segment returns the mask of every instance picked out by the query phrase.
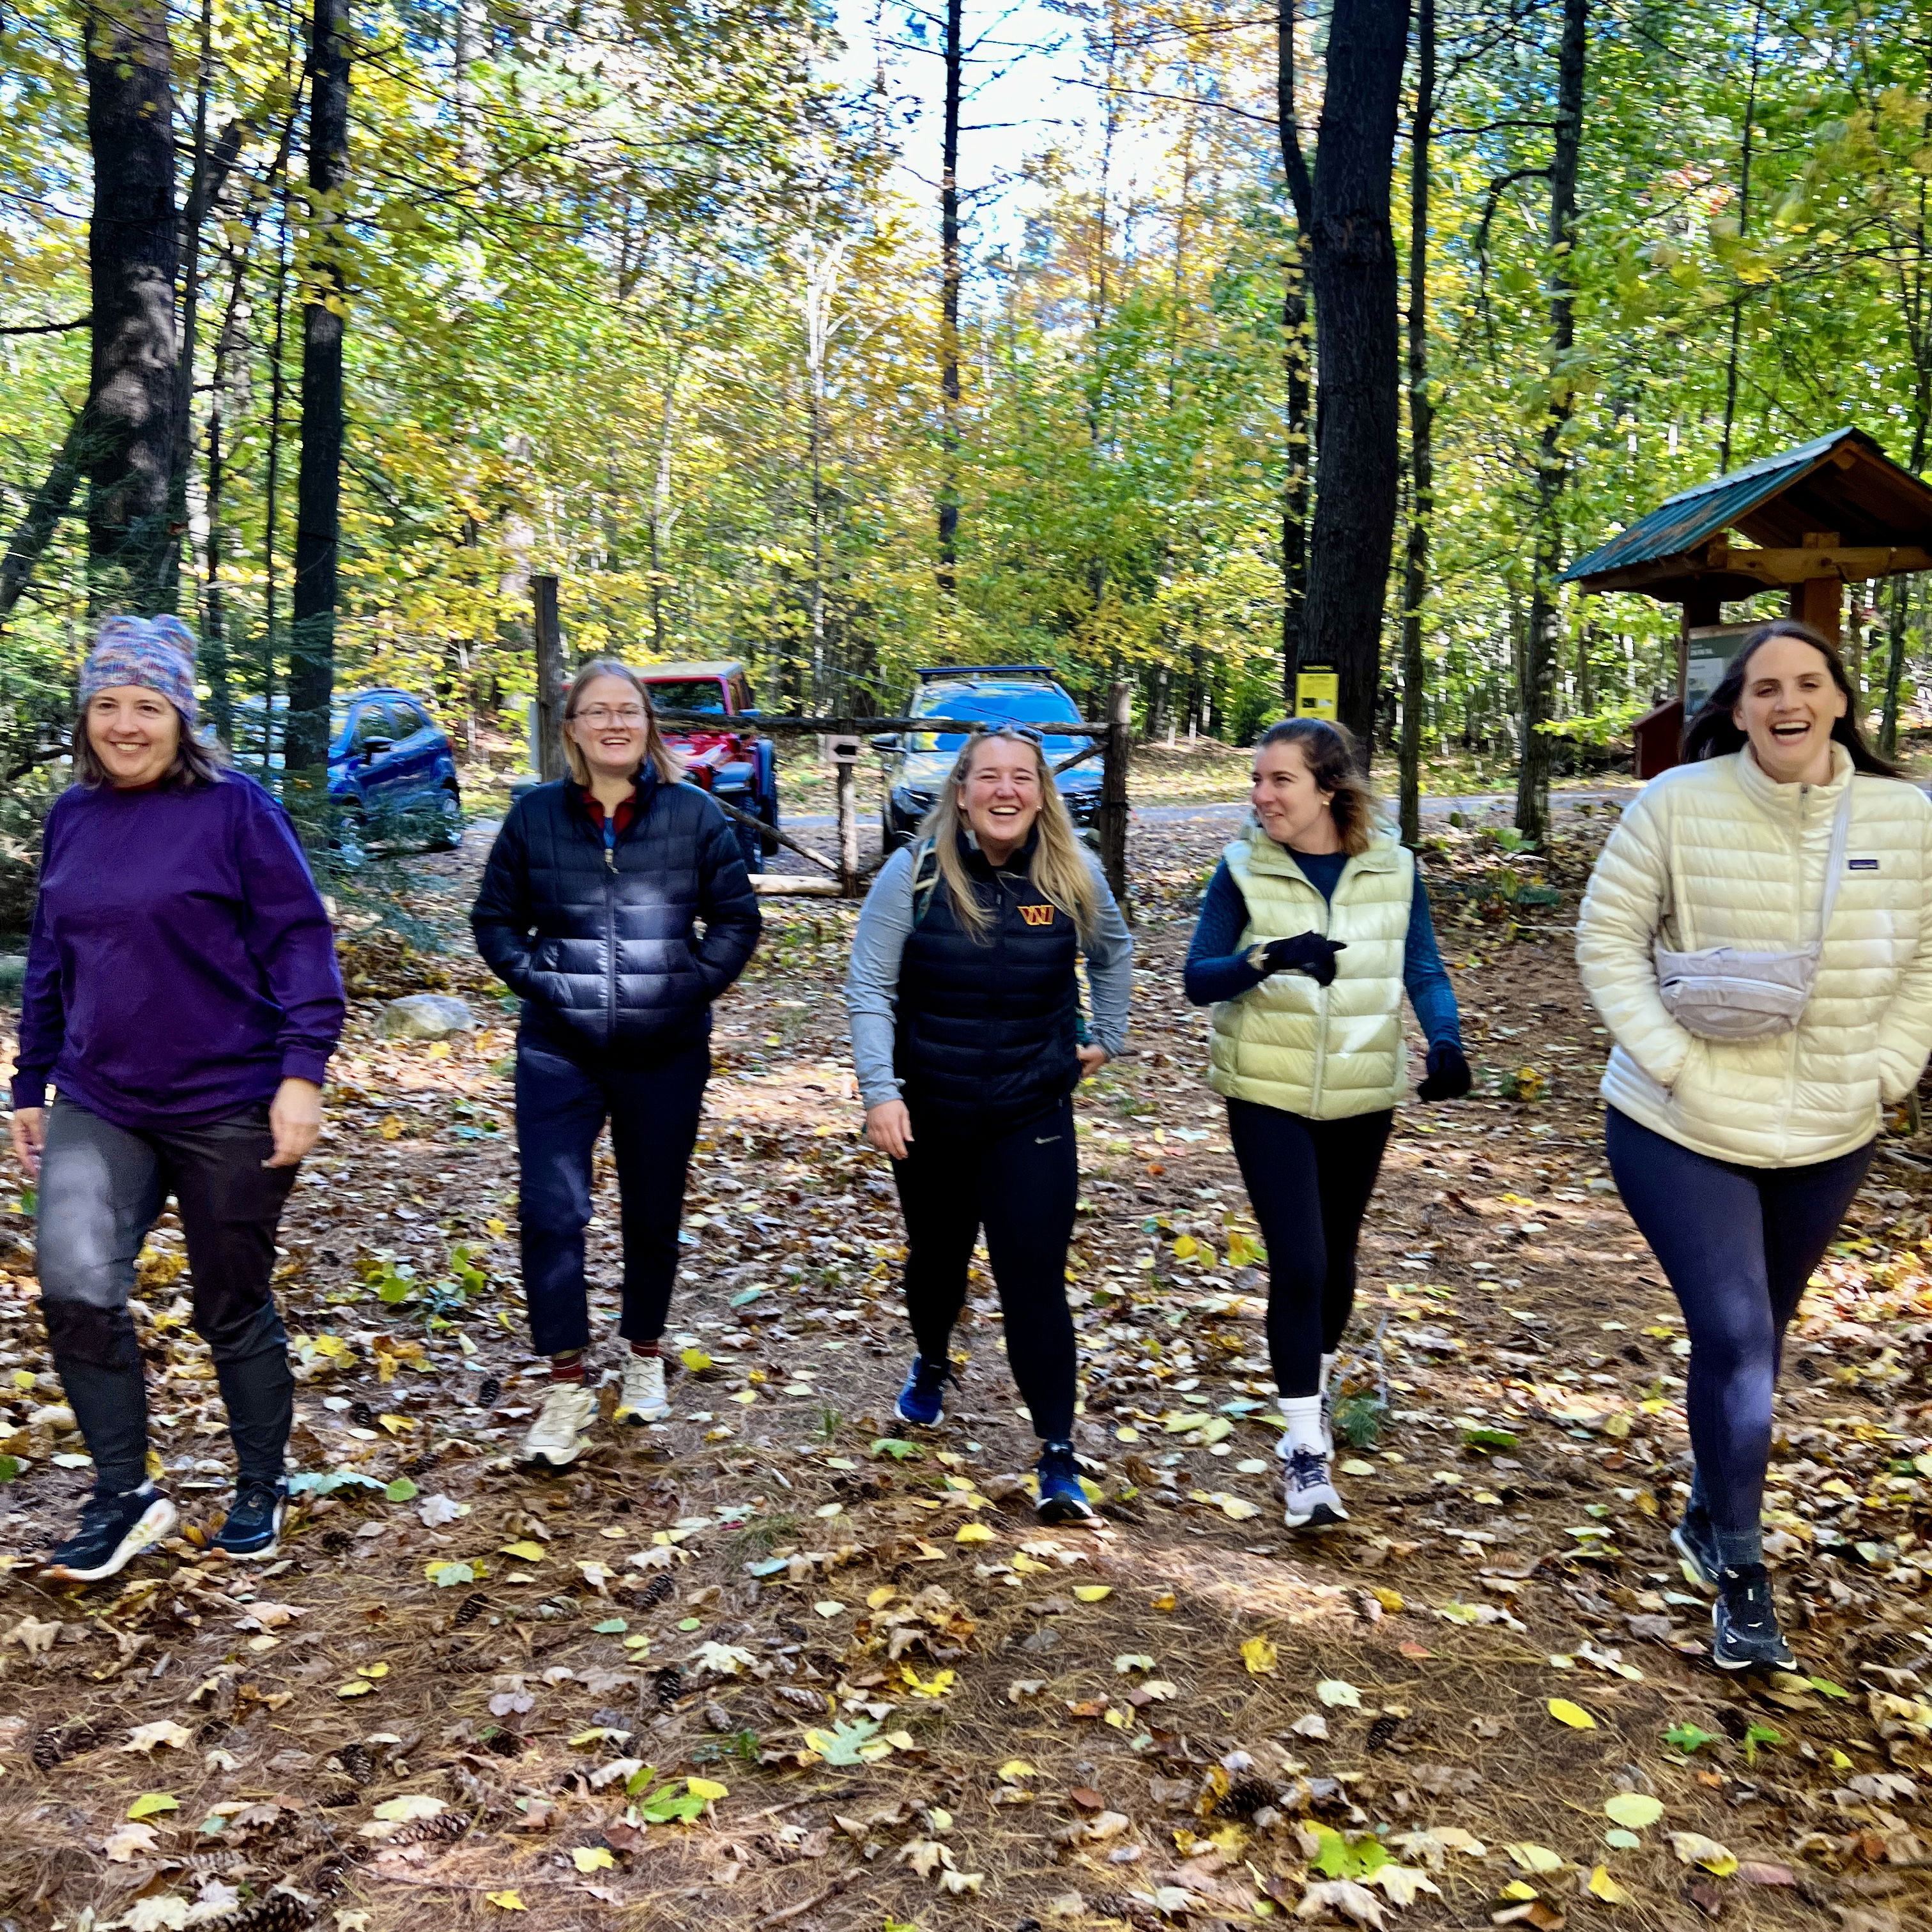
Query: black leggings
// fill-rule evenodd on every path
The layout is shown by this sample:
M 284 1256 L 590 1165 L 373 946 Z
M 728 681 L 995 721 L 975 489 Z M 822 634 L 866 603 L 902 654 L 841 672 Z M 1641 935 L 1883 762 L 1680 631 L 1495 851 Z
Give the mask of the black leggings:
M 1266 1246 L 1270 1279 L 1267 1328 L 1272 1368 L 1280 1395 L 1293 1400 L 1318 1393 L 1321 1355 L 1337 1349 L 1355 1298 L 1357 1243 L 1393 1121 L 1392 1109 L 1320 1122 L 1258 1103 L 1229 1098 L 1226 1103 L 1234 1150 Z
M 1690 1343 L 1685 1408 L 1703 1502 L 1719 1532 L 1756 1532 L 1772 1433 L 1773 1396 L 1784 1334 L 1811 1274 L 1837 1231 L 1873 1157 L 1874 1142 L 1832 1160 L 1782 1168 L 1754 1168 L 1699 1154 L 1612 1108 L 1606 1111 L 1606 1140 L 1612 1171 L 1625 1206 L 1664 1270 L 1684 1313 Z
M 908 1159 L 893 1164 L 908 1237 L 904 1281 L 908 1316 L 922 1358 L 942 1363 L 966 1294 L 970 1255 L 982 1226 L 1002 1310 L 1008 1366 L 1042 1441 L 1070 1439 L 1076 1396 L 1076 1342 L 1065 1289 L 1066 1262 L 1076 1214 L 1078 1176 L 1071 1099 L 1010 1130 L 974 1136 L 947 1132 L 922 1122 L 916 1106 L 911 1111 L 914 1136 Z

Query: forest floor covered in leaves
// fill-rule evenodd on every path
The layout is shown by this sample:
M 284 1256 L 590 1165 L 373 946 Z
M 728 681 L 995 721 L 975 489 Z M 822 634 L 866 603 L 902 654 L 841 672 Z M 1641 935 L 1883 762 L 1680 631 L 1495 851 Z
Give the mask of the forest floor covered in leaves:
M 98 1589 L 50 1589 L 29 1561 L 68 1526 L 91 1478 L 49 1374 L 25 1215 L 0 1217 L 0 1924 L 32 1928 L 770 1927 L 818 1932 L 1249 1923 L 1298 1917 L 1371 1926 L 1827 1927 L 1895 1932 L 1928 1922 L 1932 1570 L 1932 1159 L 1890 1142 L 1808 1298 L 1788 1357 L 1769 1510 L 1781 1598 L 1803 1674 L 1747 1684 L 1709 1667 L 1707 1615 L 1664 1544 L 1686 1480 L 1682 1322 L 1606 1178 L 1594 1088 L 1605 1042 L 1576 984 L 1567 932 L 1603 814 L 1566 810 L 1546 857 L 1478 828 L 1442 829 L 1426 861 L 1480 1085 L 1467 1102 L 1402 1111 L 1364 1241 L 1361 1299 L 1345 1364 L 1348 1527 L 1310 1542 L 1280 1527 L 1256 1241 L 1179 969 L 1218 832 L 1168 823 L 1136 834 L 1139 964 L 1133 1053 L 1082 1090 L 1082 1206 L 1072 1267 L 1085 1394 L 1078 1438 L 1103 1513 L 1095 1532 L 1036 1526 L 1024 1485 L 1033 1445 L 1004 1361 L 991 1282 L 976 1280 L 953 1415 L 930 1433 L 890 1419 L 911 1343 L 895 1298 L 902 1231 L 885 1163 L 860 1142 L 838 993 L 852 909 L 772 903 L 757 961 L 718 1014 L 716 1076 L 692 1182 L 670 1424 L 619 1432 L 566 1473 L 538 1478 L 513 1456 L 543 1383 L 521 1340 L 508 1012 L 466 952 L 413 953 L 376 925 L 344 941 L 355 1016 L 336 1067 L 328 1131 L 285 1221 L 280 1288 L 302 1376 L 293 1456 L 306 1481 L 278 1563 L 248 1568 L 202 1553 L 230 1467 L 210 1365 L 188 1328 L 178 1229 L 165 1220 L 140 1267 L 157 1441 L 188 1534 Z M 439 987 L 470 999 L 484 1030 L 447 1044 L 386 1043 L 374 1025 L 386 998 Z M 409 913 L 457 938 L 485 835 L 407 868 Z M 606 1172 L 592 1240 L 606 1338 L 615 1324 L 616 1201 Z

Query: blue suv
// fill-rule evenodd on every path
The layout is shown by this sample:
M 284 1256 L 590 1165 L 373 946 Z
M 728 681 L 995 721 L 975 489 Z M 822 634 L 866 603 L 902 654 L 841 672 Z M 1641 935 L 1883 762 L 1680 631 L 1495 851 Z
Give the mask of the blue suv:
M 1043 752 L 1052 766 L 1091 746 L 1092 736 L 1072 729 L 1082 719 L 1078 706 L 1051 669 L 1036 664 L 942 665 L 920 670 L 904 716 L 1024 725 L 1043 734 Z M 886 756 L 886 794 L 881 814 L 884 847 L 889 853 L 910 842 L 966 741 L 961 734 L 916 731 L 877 736 L 871 743 Z M 1100 799 L 1101 773 L 1096 760 L 1060 772 L 1055 782 L 1074 824 L 1090 840 Z
M 328 778 L 330 801 L 341 820 L 344 844 L 358 846 L 368 836 L 405 838 L 415 832 L 434 849 L 453 849 L 460 843 L 464 825 L 460 789 L 452 743 L 420 699 L 394 688 L 378 687 L 338 695 L 332 705 Z M 235 705 L 234 748 L 236 764 L 254 770 L 273 788 L 279 790 L 286 699 L 279 694 L 271 700 L 272 725 L 265 734 L 262 700 L 243 698 Z

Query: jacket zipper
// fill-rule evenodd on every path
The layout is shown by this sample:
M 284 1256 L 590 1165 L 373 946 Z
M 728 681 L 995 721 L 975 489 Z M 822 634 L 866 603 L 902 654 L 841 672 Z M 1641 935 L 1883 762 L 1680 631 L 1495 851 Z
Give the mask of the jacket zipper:
M 1319 1118 L 1318 1110 L 1325 1072 L 1326 1053 L 1328 1040 L 1329 1006 L 1333 983 L 1318 987 L 1316 1050 L 1310 1100 L 1311 1118 Z M 1333 903 L 1301 874 L 1317 899 L 1318 933 L 1327 938 Z M 1342 874 L 1336 880 L 1335 892 L 1339 894 L 1347 876 L 1346 863 Z
M 617 1005 L 617 967 L 615 924 L 615 896 L 618 873 L 615 863 L 616 826 L 614 810 L 605 815 L 602 839 L 605 869 L 604 881 L 607 970 L 607 1044 L 614 1048 L 616 1044 Z
M 1808 929 L 1804 902 L 1804 887 L 1806 870 L 1805 848 L 1810 796 L 1813 788 L 1808 784 L 1800 786 L 1800 808 L 1796 843 L 1796 899 L 1801 933 Z M 1781 1122 L 1790 1122 L 1795 1106 L 1799 1031 L 1804 1018 L 1802 1014 L 1788 1035 L 1786 1097 L 1780 1117 Z M 1779 1152 L 1781 1159 L 1788 1149 L 1788 1131 L 1780 1125 Z M 1822 933 L 1820 965 L 1822 968 Z

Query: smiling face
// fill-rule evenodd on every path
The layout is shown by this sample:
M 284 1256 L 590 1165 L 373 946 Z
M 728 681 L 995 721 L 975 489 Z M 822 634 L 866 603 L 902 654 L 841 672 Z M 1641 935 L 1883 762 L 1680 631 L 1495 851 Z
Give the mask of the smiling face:
M 582 690 L 567 726 L 593 777 L 634 777 L 644 760 L 648 739 L 647 714 L 638 688 L 628 680 L 613 675 L 601 675 L 592 680 Z
M 85 724 L 88 743 L 116 789 L 137 787 L 158 782 L 173 766 L 179 749 L 182 728 L 181 715 L 166 697 L 145 686 L 114 686 L 95 693 L 88 703 Z
M 976 746 L 966 777 L 956 789 L 956 803 L 968 821 L 982 850 L 996 862 L 1003 860 L 1026 840 L 1044 804 L 1037 749 L 1026 741 L 988 736 Z
M 1832 774 L 1831 728 L 1849 711 L 1849 698 L 1834 680 L 1828 662 L 1816 647 L 1800 638 L 1778 634 L 1752 652 L 1747 663 L 1741 697 L 1732 712 L 1733 722 L 1747 736 L 1761 769 L 1778 783 L 1828 783 Z
M 1324 851 L 1336 849 L 1338 832 L 1330 805 L 1334 794 L 1318 785 L 1299 745 L 1292 742 L 1280 742 L 1261 748 L 1253 763 L 1251 802 L 1266 833 L 1276 842 L 1306 851 Z

